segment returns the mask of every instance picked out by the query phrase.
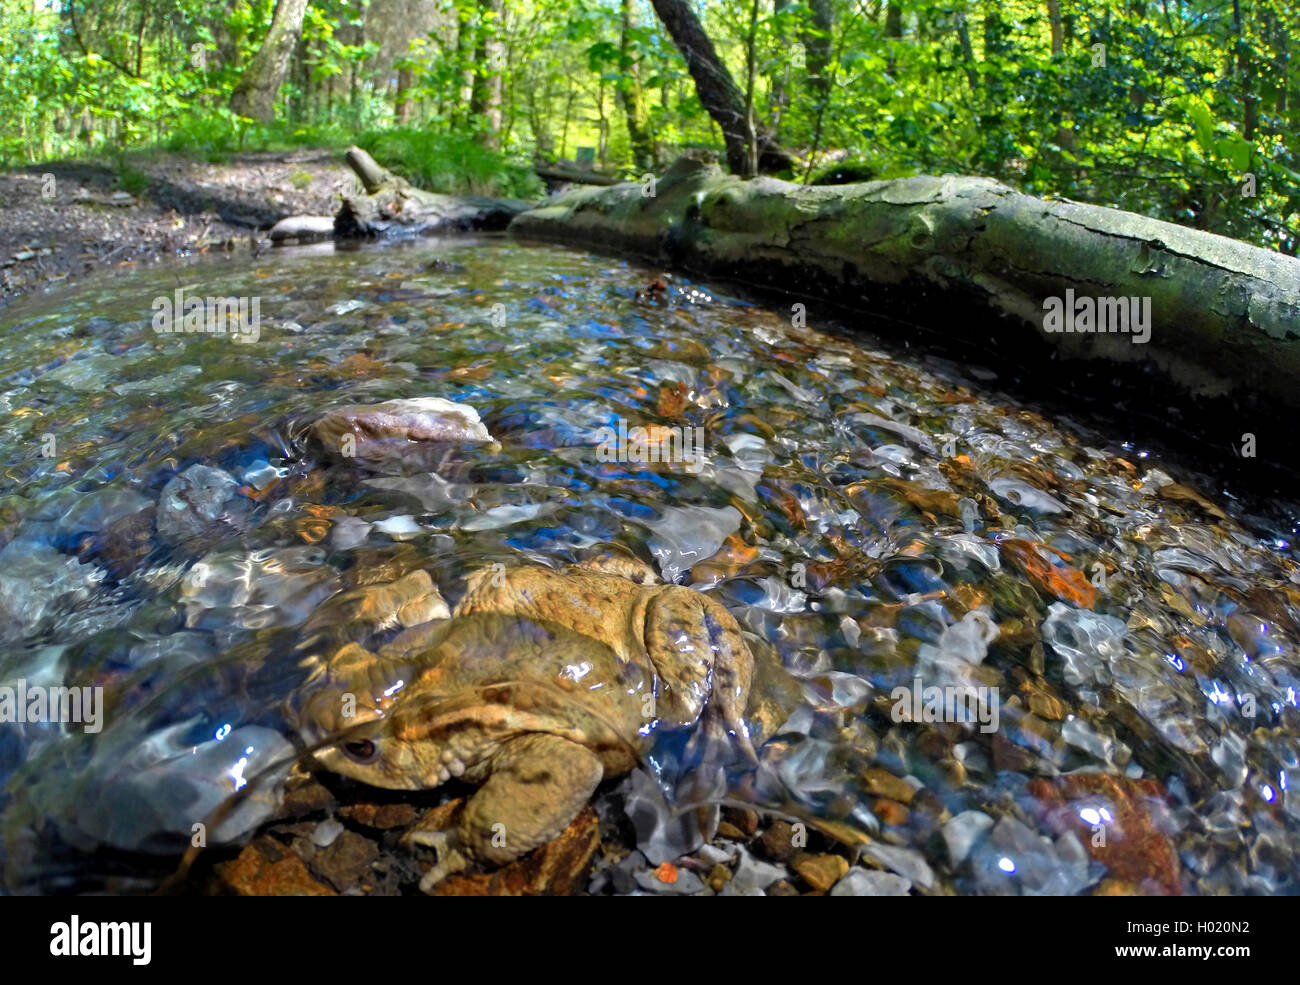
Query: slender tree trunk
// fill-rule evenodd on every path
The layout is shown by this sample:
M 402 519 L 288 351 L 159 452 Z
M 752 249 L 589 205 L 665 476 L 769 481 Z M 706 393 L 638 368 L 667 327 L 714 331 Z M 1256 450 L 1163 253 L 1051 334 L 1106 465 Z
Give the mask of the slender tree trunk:
M 789 59 L 783 56 L 773 64 L 769 77 L 769 102 L 768 111 L 774 135 L 779 137 L 781 121 L 788 103 L 788 95 L 786 88 L 789 76 Z M 782 16 L 783 12 L 790 6 L 791 0 L 774 0 L 773 7 L 776 26 L 775 35 L 776 49 L 784 54 L 788 51 L 789 40 Z
M 1285 26 L 1281 26 L 1277 29 L 1275 42 L 1279 53 L 1278 58 L 1279 67 L 1278 71 L 1279 79 L 1275 110 L 1277 114 L 1285 120 L 1287 115 L 1288 107 L 1289 61 L 1288 34 Z
M 1005 51 L 1005 42 L 1003 36 L 1003 24 L 998 5 L 992 0 L 987 0 L 982 25 L 982 38 L 983 60 L 987 63 L 999 58 Z M 1001 125 L 1003 117 L 1005 87 L 1001 81 L 1001 72 L 993 72 L 985 82 L 987 114 L 981 119 L 982 126 L 992 127 Z M 999 170 L 1003 166 L 999 162 Z
M 1048 13 L 1051 49 L 1053 55 L 1059 55 L 1064 49 L 1064 40 L 1063 25 L 1060 0 L 1045 0 Z
M 276 100 L 288 70 L 290 57 L 301 34 L 307 0 L 277 0 L 271 24 L 266 38 L 236 86 L 231 97 L 231 110 L 238 115 L 268 122 L 274 120 Z
M 526 93 L 529 123 L 533 136 L 537 155 L 545 160 L 552 157 L 555 151 L 555 138 L 551 128 L 548 110 L 552 94 L 549 81 L 542 93 L 538 95 L 536 85 L 528 85 Z
M 567 158 L 567 143 L 572 116 L 573 107 L 577 94 L 572 75 L 569 74 L 566 95 L 565 108 L 562 127 L 559 153 L 561 158 Z
M 300 38 L 294 49 L 294 53 L 291 66 L 291 74 L 297 81 L 297 96 L 292 102 L 290 107 L 292 120 L 297 123 L 304 121 L 308 111 L 309 88 L 308 83 L 309 79 L 306 64 L 306 51 L 305 42 Z
M 364 50 L 366 36 L 364 19 L 356 28 L 355 45 L 360 49 L 354 58 L 350 60 L 351 71 L 350 84 L 350 108 L 354 125 L 359 125 L 360 119 L 360 78 L 365 61 Z
M 751 162 L 747 139 L 750 129 L 745 98 L 726 69 L 698 18 L 685 0 L 652 0 L 656 13 L 681 53 L 694 82 L 698 98 L 722 132 L 729 166 L 737 174 L 748 175 Z M 765 173 L 793 169 L 795 161 L 777 142 L 766 126 L 755 120 L 758 168 Z
M 459 127 L 464 124 L 469 114 L 474 97 L 475 74 L 473 61 L 475 49 L 474 26 L 470 8 L 464 0 L 456 4 L 457 18 L 456 49 L 456 59 L 462 78 L 457 106 L 452 115 L 454 125 Z
M 757 65 L 756 41 L 760 0 L 752 0 L 749 22 L 745 40 L 746 48 L 746 87 L 745 91 L 746 133 L 746 145 L 749 153 L 746 174 L 753 175 L 758 173 L 758 147 L 756 113 L 754 102 L 754 93 Z
M 409 68 L 403 68 L 398 71 L 396 87 L 395 106 L 395 121 L 400 127 L 409 124 L 412 116 L 413 103 L 409 95 L 409 91 L 413 83 L 413 70 Z
M 896 70 L 896 55 L 894 43 L 902 39 L 902 9 L 899 0 L 889 0 L 886 16 L 885 36 L 888 40 L 887 47 L 887 71 L 891 74 Z
M 606 169 L 608 164 L 608 152 L 609 122 L 606 112 L 606 80 L 603 76 L 598 80 L 597 93 L 598 129 L 598 153 L 601 171 Z
M 831 82 L 829 72 L 832 47 L 833 12 L 830 0 L 810 0 L 811 21 L 813 30 L 804 33 L 803 42 L 806 52 L 808 83 L 814 94 L 819 105 L 825 104 L 829 99 Z M 896 6 L 891 2 L 891 16 Z
M 964 69 L 971 92 L 974 94 L 979 92 L 979 79 L 975 67 L 975 59 L 969 29 L 964 10 L 958 10 L 955 15 L 955 28 L 964 64 Z
M 1243 104 L 1243 116 L 1242 137 L 1248 141 L 1253 140 L 1258 122 L 1258 98 L 1255 92 L 1251 62 L 1242 22 L 1240 8 L 1240 0 L 1233 0 L 1233 14 L 1236 56 L 1236 70 L 1240 81 Z
M 504 44 L 501 38 L 504 14 L 504 0 L 483 0 L 481 7 L 481 27 L 476 48 L 476 71 L 473 90 L 472 114 L 485 120 L 484 128 L 478 135 L 478 139 L 487 146 L 499 149 L 502 120 L 502 96 L 504 57 Z
M 636 26 L 636 0 L 621 0 L 620 68 L 624 76 L 619 85 L 618 95 L 623 108 L 634 162 L 639 171 L 646 172 L 655 168 L 655 156 L 650 134 L 641 80 L 639 61 L 631 49 L 630 33 Z
M 1061 57 L 1064 52 L 1064 28 L 1060 0 L 1046 0 L 1049 23 L 1051 50 L 1053 58 Z M 1073 153 L 1076 146 L 1074 130 L 1062 126 L 1058 128 L 1056 136 L 1056 143 L 1062 150 Z

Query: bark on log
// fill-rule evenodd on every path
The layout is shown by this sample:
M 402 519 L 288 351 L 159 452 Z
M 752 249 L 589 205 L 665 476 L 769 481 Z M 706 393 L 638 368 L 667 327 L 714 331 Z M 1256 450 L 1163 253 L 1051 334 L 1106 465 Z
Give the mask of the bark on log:
M 383 168 L 366 151 L 354 146 L 347 151 L 346 161 L 361 182 L 365 193 L 357 196 L 346 196 L 334 221 L 335 238 L 401 237 L 427 235 L 454 230 L 504 230 L 513 217 L 528 207 L 525 202 L 476 196 L 451 196 L 421 190 Z
M 554 182 L 565 182 L 577 184 L 603 186 L 613 186 L 621 183 L 621 179 L 617 177 L 574 168 L 569 168 L 556 164 L 554 165 L 539 165 L 534 168 L 534 172 L 541 178 Z
M 829 187 L 806 187 L 764 177 L 744 182 L 702 162 L 680 160 L 658 182 L 651 196 L 636 182 L 605 189 L 575 189 L 515 218 L 512 233 L 596 245 L 657 258 L 688 270 L 839 307 L 892 316 L 954 336 L 979 337 L 984 348 L 1014 351 L 1025 343 L 1058 356 L 1132 362 L 1150 360 L 1168 377 L 1201 397 L 1247 392 L 1300 407 L 1300 261 L 1219 236 L 1116 210 L 1062 200 L 1040 201 L 987 178 L 926 176 Z M 1048 332 L 1044 321 L 1049 298 L 1066 299 L 1068 290 L 1074 298 L 1150 298 L 1150 342 L 1139 344 L 1134 333 Z

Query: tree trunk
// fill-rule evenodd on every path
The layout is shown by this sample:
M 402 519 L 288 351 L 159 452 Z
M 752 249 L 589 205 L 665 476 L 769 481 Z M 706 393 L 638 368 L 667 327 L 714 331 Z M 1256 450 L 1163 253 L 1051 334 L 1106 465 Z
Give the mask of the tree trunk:
M 830 0 L 811 0 L 810 7 L 813 30 L 803 34 L 809 85 L 819 105 L 824 105 L 829 101 L 831 81 L 829 72 L 832 50 L 833 13 Z M 896 5 L 891 3 L 891 14 Z
M 486 122 L 478 135 L 481 143 L 499 150 L 502 121 L 502 95 L 504 60 L 504 44 L 500 37 L 503 29 L 504 0 L 483 0 L 478 42 L 476 47 L 477 63 L 473 92 L 472 113 Z
M 1233 0 L 1233 16 L 1235 39 L 1234 46 L 1236 54 L 1236 70 L 1240 82 L 1243 105 L 1242 137 L 1247 141 L 1253 141 L 1258 123 L 1258 99 L 1254 87 L 1253 72 L 1248 45 L 1243 28 L 1240 9 L 1240 0 Z
M 554 156 L 555 148 L 554 134 L 551 128 L 549 110 L 552 94 L 549 79 L 539 95 L 536 84 L 527 86 L 526 95 L 529 125 L 533 135 L 536 155 L 544 160 Z
M 292 105 L 292 119 L 296 122 L 302 122 L 308 119 L 310 108 L 310 73 L 307 63 L 307 52 L 305 43 L 301 38 L 295 46 L 293 64 L 296 73 L 298 94 Z
M 453 122 L 456 127 L 463 125 L 474 98 L 475 73 L 473 66 L 475 48 L 474 37 L 474 27 L 469 6 L 464 2 L 456 3 L 457 19 L 456 50 L 457 66 L 461 73 L 461 82 L 458 105 L 453 113 Z
M 733 172 L 743 175 L 749 174 L 751 161 L 747 140 L 749 125 L 744 96 L 721 61 L 702 25 L 685 0 L 652 0 L 656 13 L 681 53 L 694 82 L 698 98 L 722 132 L 729 166 Z M 769 130 L 760 121 L 755 121 L 758 149 L 758 169 L 764 173 L 793 169 L 796 163 L 792 156 L 779 145 Z
M 639 60 L 632 53 L 629 34 L 635 27 L 635 0 L 621 0 L 620 68 L 624 76 L 619 85 L 618 95 L 624 111 L 631 149 L 635 165 L 642 172 L 651 171 L 655 166 L 655 158 L 645 106 L 640 74 Z
M 964 65 L 964 69 L 972 95 L 978 93 L 980 89 L 978 75 L 975 66 L 975 59 L 969 29 L 964 10 L 958 9 L 955 14 L 955 28 Z
M 231 109 L 235 114 L 265 122 L 274 121 L 276 100 L 288 70 L 290 58 L 301 34 L 307 0 L 277 0 L 271 25 L 266 38 L 236 86 L 231 97 Z
M 395 120 L 398 126 L 404 126 L 409 124 L 412 116 L 413 103 L 409 96 L 409 91 L 413 82 L 413 70 L 409 68 L 403 68 L 398 70 L 395 103 Z
M 896 42 L 902 39 L 902 10 L 900 0 L 889 0 L 886 16 L 885 35 L 889 42 Z M 894 43 L 887 43 L 887 71 L 892 75 L 896 68 L 896 52 Z
M 789 293 L 803 303 L 889 315 L 969 341 L 1010 360 L 1032 351 L 1047 359 L 1105 359 L 1153 369 L 1196 393 L 1254 393 L 1269 401 L 1300 408 L 1300 345 L 1293 338 L 1300 316 L 1300 260 L 1211 234 L 1104 207 L 1032 198 L 988 178 L 921 176 L 830 188 L 801 186 L 769 178 L 743 182 L 700 162 L 680 160 L 658 181 L 655 197 L 645 197 L 638 183 L 575 190 L 516 217 L 510 231 L 646 255 L 704 275 Z M 1051 331 L 1046 316 L 1051 301 L 1139 298 L 1147 305 L 1144 331 Z
M 757 39 L 759 8 L 761 0 L 752 0 L 749 21 L 744 41 L 746 57 L 745 62 L 746 77 L 745 98 L 746 144 L 748 154 L 745 175 L 754 175 L 758 173 L 757 112 L 754 103 L 754 95 L 757 66 Z
M 1054 58 L 1060 57 L 1064 51 L 1064 34 L 1060 0 L 1046 0 L 1049 23 L 1051 51 Z M 1063 127 L 1057 129 L 1056 144 L 1065 151 L 1073 153 L 1076 148 L 1074 130 Z
M 1060 0 L 1046 0 L 1046 4 L 1048 13 L 1051 51 L 1054 56 L 1062 53 L 1064 49 L 1064 35 Z
M 774 134 L 779 138 L 781 120 L 788 103 L 788 95 L 786 89 L 789 77 L 789 59 L 783 58 L 773 64 L 768 77 L 769 83 L 769 116 L 771 120 Z M 787 52 L 789 39 L 787 35 L 782 14 L 790 5 L 793 0 L 774 0 L 773 6 L 775 23 L 775 43 L 777 50 Z

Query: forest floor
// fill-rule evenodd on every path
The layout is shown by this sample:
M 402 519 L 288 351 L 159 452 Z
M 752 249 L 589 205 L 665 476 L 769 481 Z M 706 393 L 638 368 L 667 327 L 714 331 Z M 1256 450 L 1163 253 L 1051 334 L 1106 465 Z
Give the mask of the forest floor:
M 334 215 L 341 195 L 355 181 L 338 151 L 320 148 L 296 148 L 291 151 L 247 153 L 216 164 L 172 153 L 129 159 L 127 173 L 135 193 L 122 190 L 124 172 L 108 162 L 74 161 L 41 164 L 0 174 L 0 306 L 25 293 L 111 267 L 130 269 L 164 259 L 219 250 L 262 251 L 270 246 L 263 233 L 279 219 L 296 214 Z

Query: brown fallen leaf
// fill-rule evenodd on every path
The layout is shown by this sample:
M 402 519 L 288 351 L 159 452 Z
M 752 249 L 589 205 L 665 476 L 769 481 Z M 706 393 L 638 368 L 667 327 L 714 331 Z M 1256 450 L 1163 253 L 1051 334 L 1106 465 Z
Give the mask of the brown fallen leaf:
M 1162 498 L 1173 501 L 1195 504 L 1210 515 L 1221 520 L 1228 520 L 1228 515 L 1216 505 L 1192 488 L 1179 483 L 1171 483 L 1159 488 L 1158 495 Z
M 584 889 L 588 870 L 600 843 L 599 822 L 593 809 L 588 805 L 560 836 L 540 848 L 493 872 L 451 875 L 433 887 L 430 896 L 561 896 L 574 895 Z
M 998 542 L 1003 557 L 1024 573 L 1036 588 L 1062 601 L 1070 602 L 1082 608 L 1093 609 L 1099 597 L 1099 593 L 1082 571 L 1072 567 L 1054 564 L 1041 554 L 1040 548 L 1052 551 L 1065 560 L 1070 560 L 1068 556 L 1047 546 L 1024 540 L 1012 538 Z
M 258 837 L 244 848 L 235 859 L 219 863 L 213 866 L 217 893 L 245 896 L 338 896 L 336 891 L 313 876 L 299 857 L 269 836 Z

